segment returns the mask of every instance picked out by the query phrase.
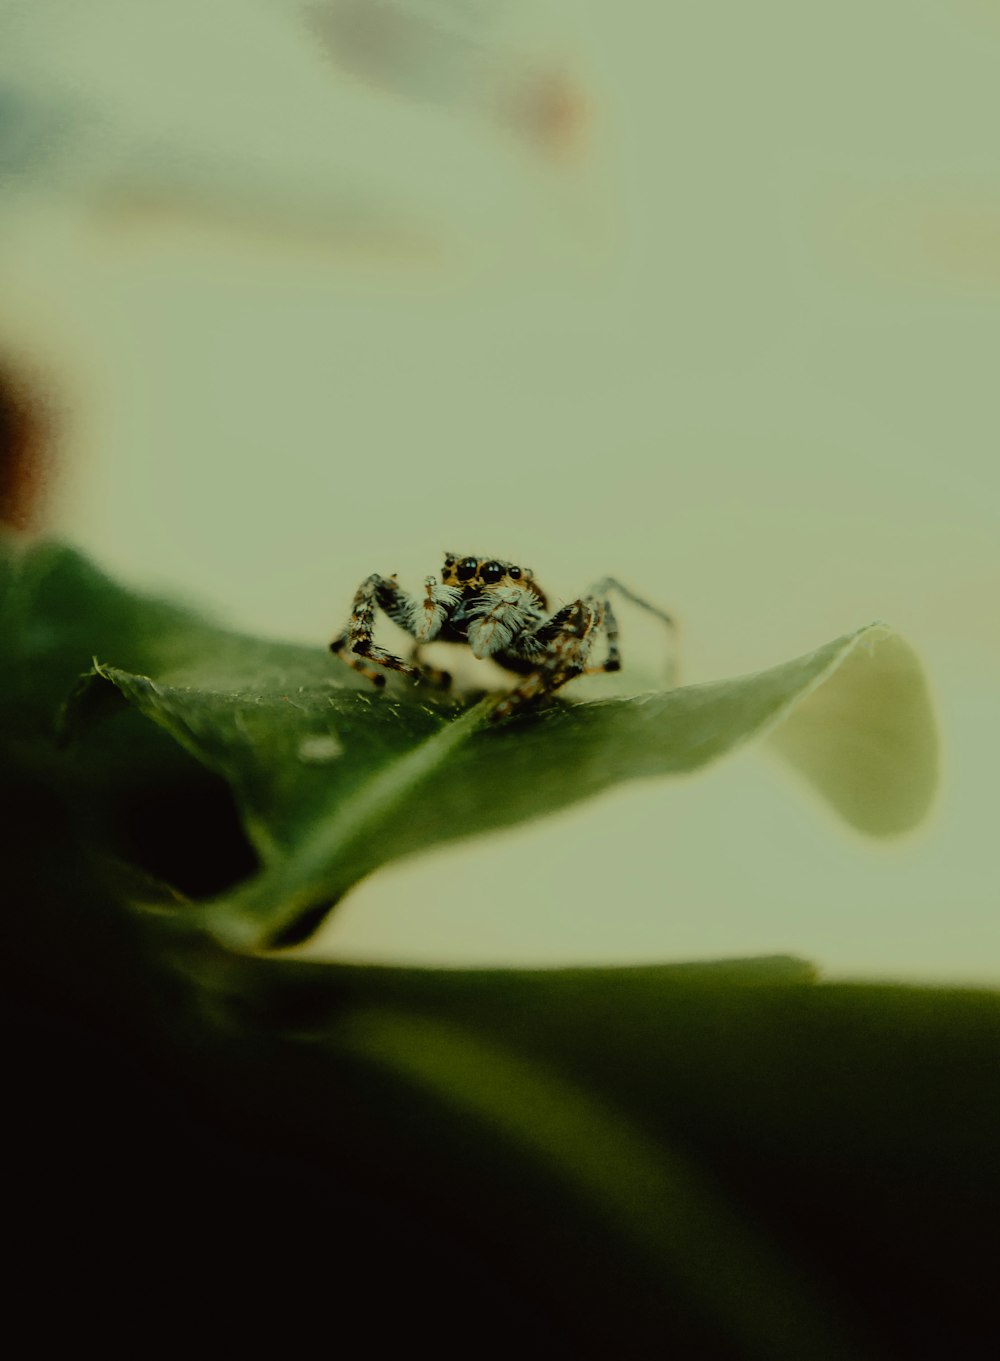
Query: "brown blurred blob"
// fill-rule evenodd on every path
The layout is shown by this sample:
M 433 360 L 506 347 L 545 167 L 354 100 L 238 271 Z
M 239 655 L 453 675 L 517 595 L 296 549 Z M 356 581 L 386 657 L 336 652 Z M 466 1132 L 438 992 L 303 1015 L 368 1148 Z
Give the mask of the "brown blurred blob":
M 8 362 L 0 357 L 0 525 L 23 531 L 37 530 L 42 522 L 52 467 L 52 423 L 50 415 L 38 393 Z
M 554 71 L 525 82 L 514 93 L 510 101 L 509 110 L 511 124 L 544 152 L 555 157 L 572 157 L 585 146 L 590 120 L 590 109 L 584 90 L 565 72 Z

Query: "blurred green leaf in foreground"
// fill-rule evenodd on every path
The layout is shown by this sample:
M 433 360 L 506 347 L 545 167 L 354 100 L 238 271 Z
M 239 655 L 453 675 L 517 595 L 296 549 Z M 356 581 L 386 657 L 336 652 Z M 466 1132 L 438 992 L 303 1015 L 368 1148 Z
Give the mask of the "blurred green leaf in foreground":
M 571 697 L 506 723 L 485 726 L 489 706 L 398 687 L 374 696 L 324 652 L 235 636 L 182 609 L 128 594 L 67 549 L 44 546 L 6 557 L 0 598 L 3 836 L 9 895 L 4 978 L 22 1004 L 111 1038 L 224 1142 L 211 1156 L 169 1122 L 127 1146 L 116 1109 L 87 1153 L 87 1175 L 128 1198 L 144 1187 L 144 1216 L 127 1220 L 128 1242 L 169 1210 L 161 1179 L 202 1230 L 213 1205 L 210 1279 L 231 1259 L 274 1284 L 291 1242 L 300 1279 L 310 1253 L 293 1237 L 313 1204 L 336 1205 L 310 1233 L 348 1234 L 352 1250 L 337 1269 L 339 1298 L 400 1299 L 394 1343 L 430 1334 L 470 1353 L 529 1334 L 553 1354 L 784 1358 L 987 1355 L 996 1350 L 995 1231 L 1000 1202 L 999 1000 L 990 993 L 817 983 L 809 966 L 788 958 L 624 969 L 429 971 L 309 963 L 254 948 L 300 936 L 363 874 L 428 845 L 541 815 L 626 779 L 695 770 L 755 735 L 766 735 L 839 812 L 863 831 L 885 836 L 917 824 L 934 793 L 936 740 L 925 687 L 912 652 L 883 626 L 870 627 L 760 675 L 673 691 L 576 703 Z M 82 1068 L 106 1108 L 101 1072 L 114 1062 L 99 1051 Z M 49 1181 L 81 1139 L 80 1128 L 43 1170 Z M 199 1180 L 168 1179 L 186 1147 Z M 398 1249 L 413 1224 L 432 1247 Z M 395 1315 L 368 1310 L 384 1339 Z

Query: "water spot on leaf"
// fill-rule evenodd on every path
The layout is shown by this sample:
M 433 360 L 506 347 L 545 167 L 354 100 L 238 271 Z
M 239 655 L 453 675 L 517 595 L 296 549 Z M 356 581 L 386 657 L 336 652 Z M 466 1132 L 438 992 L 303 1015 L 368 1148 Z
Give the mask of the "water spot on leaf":
M 298 746 L 297 753 L 299 760 L 308 763 L 322 763 L 336 759 L 343 754 L 343 746 L 336 734 L 332 733 L 309 735 L 302 739 Z

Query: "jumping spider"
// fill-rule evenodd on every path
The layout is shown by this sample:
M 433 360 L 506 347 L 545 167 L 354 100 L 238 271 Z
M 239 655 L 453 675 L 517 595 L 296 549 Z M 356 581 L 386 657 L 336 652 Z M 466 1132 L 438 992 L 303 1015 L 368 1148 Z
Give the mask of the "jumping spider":
M 549 615 L 546 595 L 534 579 L 532 571 L 504 561 L 446 553 L 440 585 L 432 575 L 425 579 L 423 599 L 417 600 L 400 588 L 395 576 L 369 575 L 356 591 L 348 623 L 329 648 L 378 687 L 386 682 L 377 666 L 444 686 L 450 684 L 451 676 L 421 663 L 420 645 L 432 641 L 467 644 L 476 658 L 491 658 L 502 667 L 524 677 L 491 713 L 491 721 L 503 719 L 522 707 L 554 691 L 581 674 L 619 671 L 618 626 L 607 594 L 613 590 L 673 627 L 672 617 L 637 597 L 612 578 L 603 579 L 592 591 Z M 416 639 L 409 661 L 403 660 L 373 642 L 376 607 Z M 603 630 L 608 652 L 601 665 L 587 666 L 595 640 Z

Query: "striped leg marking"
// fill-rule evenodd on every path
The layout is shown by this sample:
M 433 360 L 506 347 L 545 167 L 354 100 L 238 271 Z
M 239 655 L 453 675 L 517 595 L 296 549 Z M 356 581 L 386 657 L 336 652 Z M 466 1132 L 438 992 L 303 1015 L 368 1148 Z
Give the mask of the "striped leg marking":
M 385 685 L 385 676 L 375 668 L 380 667 L 414 677 L 422 676 L 421 670 L 374 643 L 373 636 L 376 608 L 380 608 L 391 618 L 405 627 L 419 606 L 398 586 L 395 578 L 385 578 L 373 573 L 362 583 L 354 597 L 350 619 L 344 629 L 330 644 L 330 650 L 349 666 L 378 686 Z

